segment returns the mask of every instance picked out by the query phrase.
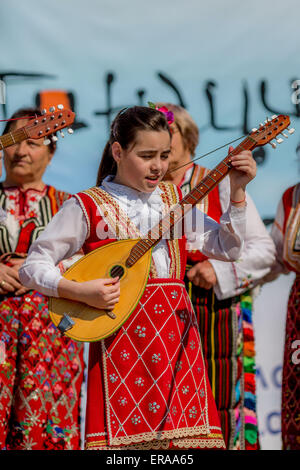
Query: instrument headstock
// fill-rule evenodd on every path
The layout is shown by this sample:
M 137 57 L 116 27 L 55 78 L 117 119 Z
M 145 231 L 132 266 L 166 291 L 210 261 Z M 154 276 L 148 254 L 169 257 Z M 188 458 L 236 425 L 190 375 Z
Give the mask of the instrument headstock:
M 288 138 L 288 135 L 282 132 L 286 129 L 289 134 L 293 134 L 296 129 L 287 129 L 290 124 L 290 120 L 289 116 L 285 115 L 273 115 L 271 119 L 267 119 L 264 123 L 261 123 L 258 129 L 252 129 L 252 132 L 248 135 L 256 142 L 256 146 L 262 146 L 268 143 L 274 148 L 276 148 L 276 142 L 271 142 L 274 138 L 278 144 L 282 143 L 284 139 L 280 138 L 282 137 L 277 138 L 277 136 L 281 134 L 286 138 Z
M 68 109 L 64 110 L 61 104 L 60 106 L 59 104 L 57 112 L 54 107 L 49 108 L 49 113 L 45 110 L 42 111 L 42 115 L 34 118 L 30 120 L 24 128 L 28 138 L 33 139 L 39 139 L 43 137 L 47 137 L 69 126 L 74 122 L 75 118 L 75 113 Z M 45 139 L 44 143 L 47 145 L 50 143 L 50 139 Z M 52 135 L 52 140 L 53 142 L 57 141 L 57 137 Z M 73 133 L 73 129 L 68 129 L 69 134 Z M 64 135 L 61 131 L 61 136 L 64 137 Z

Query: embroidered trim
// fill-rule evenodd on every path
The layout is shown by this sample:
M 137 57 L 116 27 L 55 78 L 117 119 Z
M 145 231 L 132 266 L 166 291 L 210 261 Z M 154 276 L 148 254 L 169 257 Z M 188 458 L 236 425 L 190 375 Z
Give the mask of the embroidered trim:
M 157 440 L 157 439 L 150 442 L 142 442 L 142 443 L 125 446 L 107 446 L 104 441 L 100 441 L 90 442 L 86 444 L 86 450 L 132 450 L 169 449 L 171 442 L 174 447 L 183 448 L 225 448 L 224 440 L 223 439 L 222 434 L 212 434 L 205 438 L 179 439 L 169 440 L 171 439 Z M 103 445 L 100 444 L 103 442 Z

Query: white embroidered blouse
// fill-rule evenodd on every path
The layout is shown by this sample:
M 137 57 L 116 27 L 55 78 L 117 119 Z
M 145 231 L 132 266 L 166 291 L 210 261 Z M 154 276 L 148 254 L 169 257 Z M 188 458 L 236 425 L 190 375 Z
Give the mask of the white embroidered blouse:
M 32 245 L 26 260 L 19 272 L 21 282 L 30 288 L 35 288 L 46 295 L 58 297 L 57 286 L 62 276 L 57 266 L 60 261 L 70 257 L 80 249 L 88 236 L 88 229 L 85 217 L 79 203 L 74 197 L 65 202 L 60 210 L 53 218 L 39 238 Z M 245 236 L 245 208 L 240 208 L 230 205 L 227 212 L 223 214 L 219 224 L 212 219 L 195 208 L 186 216 L 185 233 L 189 249 L 199 249 L 207 256 L 226 261 L 232 261 L 238 258 L 243 245 L 243 240 Z M 163 210 L 164 204 L 161 198 L 161 190 L 158 186 L 152 193 L 143 193 L 128 187 L 114 183 L 110 175 L 102 183 L 101 188 L 113 196 L 142 234 L 146 234 L 158 221 Z M 153 250 L 153 257 L 159 277 L 168 278 L 170 262 L 166 240 L 161 240 Z M 201 222 L 201 232 L 193 231 L 192 212 Z

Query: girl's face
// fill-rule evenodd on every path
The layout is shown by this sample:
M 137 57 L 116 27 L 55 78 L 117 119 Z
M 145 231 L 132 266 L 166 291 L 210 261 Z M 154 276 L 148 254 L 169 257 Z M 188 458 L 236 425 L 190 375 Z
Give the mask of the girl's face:
M 4 152 L 4 162 L 6 173 L 6 178 L 11 184 L 15 184 L 17 185 L 28 182 L 32 183 L 40 181 L 45 171 L 53 156 L 53 154 L 48 147 L 43 144 L 43 138 L 35 140 L 28 139 L 7 148 Z M 28 123 L 28 119 L 20 119 L 10 127 L 10 131 L 14 131 L 24 126 Z
M 122 184 L 142 192 L 152 192 L 163 178 L 168 168 L 168 159 L 170 151 L 170 134 L 166 131 L 138 131 L 136 137 L 135 142 L 129 146 L 127 150 L 123 149 L 117 141 L 112 144 L 112 153 L 118 167 L 116 176 L 114 180 L 117 184 Z

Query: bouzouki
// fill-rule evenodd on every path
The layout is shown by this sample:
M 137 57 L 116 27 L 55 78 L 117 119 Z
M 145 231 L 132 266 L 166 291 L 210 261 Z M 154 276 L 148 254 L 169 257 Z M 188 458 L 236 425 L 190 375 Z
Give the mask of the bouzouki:
M 25 126 L 16 130 L 0 136 L 0 150 L 19 143 L 27 139 L 38 139 L 45 137 L 44 143 L 46 145 L 50 144 L 50 137 L 54 143 L 57 139 L 57 137 L 52 135 L 64 128 L 70 126 L 74 121 L 75 117 L 75 113 L 69 110 L 60 109 L 57 111 L 48 113 L 44 112 L 41 116 L 32 117 Z M 69 134 L 73 132 L 72 129 L 68 129 Z M 26 117 L 19 119 L 27 119 Z
M 257 129 L 253 129 L 251 133 L 211 171 L 207 175 L 197 186 L 178 203 L 172 207 L 169 213 L 153 228 L 149 231 L 145 238 L 139 239 L 129 239 L 112 242 L 89 253 L 74 264 L 65 272 L 64 277 L 69 280 L 84 282 L 92 279 L 113 277 L 120 276 L 120 298 L 113 311 L 99 310 L 85 304 L 60 298 L 49 298 L 49 312 L 52 320 L 62 333 L 77 341 L 99 341 L 109 336 L 119 329 L 134 310 L 146 287 L 150 269 L 152 249 L 183 217 L 183 215 L 200 201 L 227 175 L 231 168 L 231 157 L 245 150 L 252 150 L 258 146 L 262 146 L 269 142 L 275 148 L 275 142 L 270 142 L 289 126 L 290 120 L 288 116 L 280 115 L 267 120 Z M 280 143 L 284 140 L 279 136 L 276 143 Z M 289 129 L 288 133 L 293 133 L 295 129 Z

